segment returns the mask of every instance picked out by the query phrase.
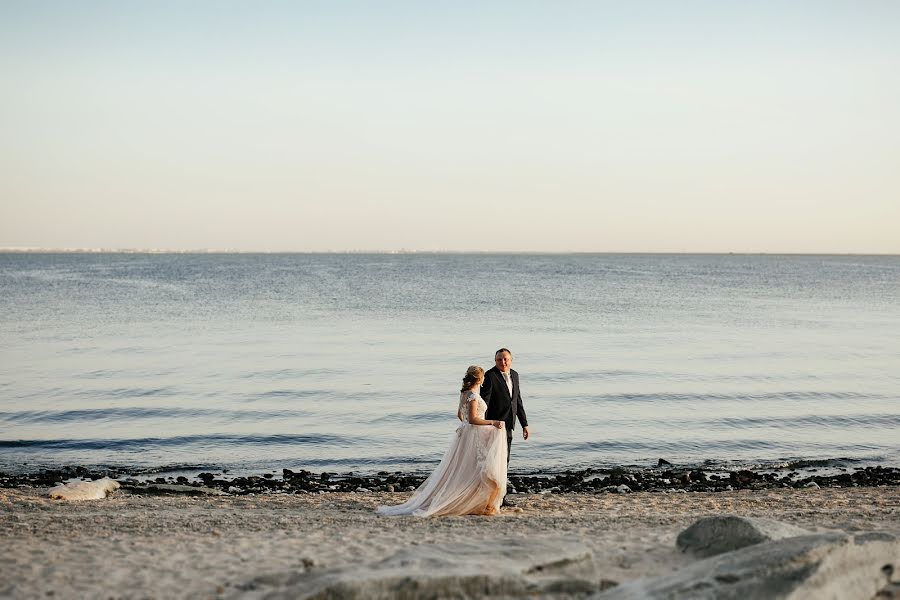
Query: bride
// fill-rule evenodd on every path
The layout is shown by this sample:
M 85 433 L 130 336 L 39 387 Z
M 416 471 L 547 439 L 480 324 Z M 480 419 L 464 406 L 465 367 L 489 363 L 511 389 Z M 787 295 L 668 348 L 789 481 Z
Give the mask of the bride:
M 405 503 L 397 506 L 379 506 L 377 514 L 392 516 L 400 515 L 429 516 L 464 515 L 496 515 L 506 492 L 507 462 L 507 445 L 504 421 L 483 419 L 487 406 L 478 391 L 484 379 L 484 370 L 477 366 L 470 366 L 463 379 L 457 415 L 461 422 L 439 466 Z

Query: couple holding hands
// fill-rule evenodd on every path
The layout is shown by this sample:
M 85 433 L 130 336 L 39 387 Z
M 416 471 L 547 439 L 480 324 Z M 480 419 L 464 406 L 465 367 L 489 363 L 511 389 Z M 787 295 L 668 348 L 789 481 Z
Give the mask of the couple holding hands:
M 516 417 L 522 426 L 524 440 L 529 439 L 529 428 L 520 393 L 518 373 L 511 369 L 512 355 L 508 349 L 502 348 L 495 353 L 495 366 L 486 372 L 479 366 L 470 366 L 463 379 L 457 415 L 461 422 L 441 462 L 435 470 L 404 504 L 393 506 L 382 506 L 377 509 L 378 514 L 392 516 L 403 515 L 426 516 L 468 515 L 498 515 L 501 506 L 515 506 L 506 499 L 507 469 Z

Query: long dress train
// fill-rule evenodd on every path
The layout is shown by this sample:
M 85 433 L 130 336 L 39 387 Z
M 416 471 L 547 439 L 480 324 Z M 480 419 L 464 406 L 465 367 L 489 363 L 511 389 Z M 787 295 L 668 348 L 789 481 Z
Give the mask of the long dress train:
M 398 506 L 379 506 L 376 513 L 389 516 L 406 515 L 422 516 L 473 515 L 490 515 L 497 514 L 506 491 L 507 465 L 506 429 L 485 425 L 473 425 L 469 423 L 468 402 L 476 402 L 476 415 L 483 420 L 487 405 L 477 392 L 467 391 L 460 395 L 460 410 L 463 416 L 463 421 L 456 430 L 449 447 L 437 468 L 413 494 L 408 501 Z

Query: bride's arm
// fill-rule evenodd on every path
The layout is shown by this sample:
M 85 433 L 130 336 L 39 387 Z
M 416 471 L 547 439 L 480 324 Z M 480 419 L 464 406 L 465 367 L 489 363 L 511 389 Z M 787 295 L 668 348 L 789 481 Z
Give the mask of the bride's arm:
M 499 429 L 504 425 L 503 421 L 495 420 L 487 420 L 477 417 L 477 411 L 476 407 L 478 399 L 474 398 L 468 401 L 469 423 L 475 425 L 486 425 L 495 427 Z

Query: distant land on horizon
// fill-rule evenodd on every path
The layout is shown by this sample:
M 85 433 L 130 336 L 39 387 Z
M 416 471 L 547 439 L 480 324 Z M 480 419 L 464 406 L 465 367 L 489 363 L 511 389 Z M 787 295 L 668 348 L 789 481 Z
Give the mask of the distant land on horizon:
M 900 256 L 896 253 L 836 252 L 768 252 L 722 251 L 718 252 L 664 251 L 569 251 L 523 250 L 486 250 L 472 249 L 460 250 L 438 249 L 425 250 L 419 249 L 358 249 L 336 250 L 250 250 L 205 248 L 183 249 L 160 248 L 70 248 L 32 247 L 0 247 L 0 254 L 293 254 L 316 255 L 367 254 L 415 254 L 438 255 L 448 254 L 459 255 L 469 254 L 530 255 L 706 255 L 714 256 L 725 255 L 766 256 Z

